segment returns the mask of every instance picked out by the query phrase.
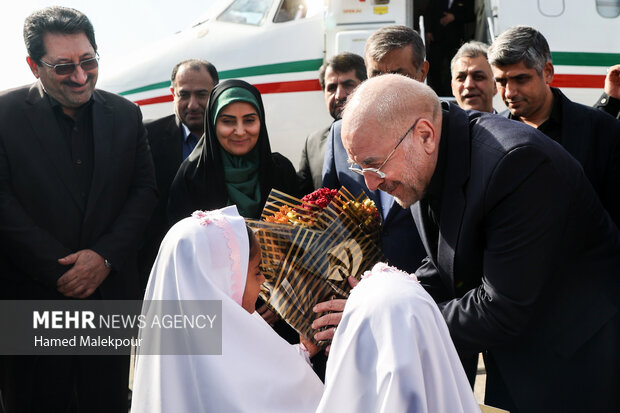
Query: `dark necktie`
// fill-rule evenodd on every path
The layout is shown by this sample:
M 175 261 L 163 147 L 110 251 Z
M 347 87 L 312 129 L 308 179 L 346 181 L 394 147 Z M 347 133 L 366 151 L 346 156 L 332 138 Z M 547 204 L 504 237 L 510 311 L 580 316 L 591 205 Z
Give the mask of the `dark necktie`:
M 188 157 L 196 146 L 198 140 L 196 136 L 192 133 L 190 133 L 187 138 L 184 146 L 183 157 L 184 159 Z

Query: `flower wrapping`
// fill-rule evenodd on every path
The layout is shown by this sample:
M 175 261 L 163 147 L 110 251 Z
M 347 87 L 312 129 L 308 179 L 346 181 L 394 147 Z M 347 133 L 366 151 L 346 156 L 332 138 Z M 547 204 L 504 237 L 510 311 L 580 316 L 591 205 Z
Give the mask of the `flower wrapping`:
M 363 192 L 355 197 L 344 187 L 338 191 L 322 188 L 308 195 L 301 200 L 276 190 L 271 190 L 260 220 L 246 220 L 254 230 L 261 246 L 262 260 L 262 270 L 266 280 L 261 291 L 261 296 L 273 310 L 298 332 L 311 340 L 315 331 L 310 327 L 317 314 L 311 311 L 315 304 L 334 298 L 347 298 L 351 289 L 346 277 L 353 276 L 359 279 L 361 274 L 384 258 L 379 246 L 380 236 L 380 218 L 376 206 Z

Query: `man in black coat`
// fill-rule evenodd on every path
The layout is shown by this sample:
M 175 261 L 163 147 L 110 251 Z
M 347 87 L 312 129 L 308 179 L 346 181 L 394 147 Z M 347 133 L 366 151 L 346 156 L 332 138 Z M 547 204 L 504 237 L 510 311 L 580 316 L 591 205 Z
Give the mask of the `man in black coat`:
M 146 287 L 152 265 L 158 252 L 159 246 L 169 227 L 166 212 L 169 196 L 170 187 L 179 167 L 182 162 L 192 151 L 204 132 L 204 119 L 206 107 L 211 91 L 219 81 L 218 73 L 214 65 L 209 62 L 198 59 L 189 59 L 178 63 L 172 70 L 170 90 L 173 96 L 175 114 L 154 120 L 145 122 L 145 126 L 148 132 L 147 136 L 151 150 L 155 167 L 155 171 L 160 198 L 152 218 L 147 227 L 144 243 L 139 252 L 139 260 L 142 290 Z
M 620 228 L 620 122 L 602 111 L 570 101 L 559 89 L 550 87 L 554 73 L 550 50 L 545 38 L 533 28 L 525 26 L 515 26 L 502 33 L 490 47 L 488 54 L 500 95 L 509 110 L 506 114 L 511 119 L 523 122 L 539 130 L 565 148 L 581 165 L 604 206 L 616 224 Z
M 620 378 L 620 236 L 577 161 L 553 141 L 535 129 L 496 115 L 466 112 L 452 104 L 441 105 L 435 93 L 426 85 L 393 74 L 366 81 L 351 97 L 343 113 L 342 138 L 347 152 L 371 190 L 378 187 L 391 193 L 403 207 L 410 207 L 429 257 L 415 275 L 438 303 L 459 354 L 483 352 L 487 371 L 485 403 L 514 412 L 613 412 L 620 402 L 617 390 Z M 314 328 L 338 323 L 338 312 L 316 319 Z M 342 310 L 342 300 L 318 304 L 314 311 Z M 315 335 L 316 339 L 328 339 L 334 333 L 331 328 Z
M 139 108 L 122 97 L 95 89 L 98 72 L 98 57 L 93 27 L 88 18 L 77 10 L 60 7 L 51 7 L 34 12 L 25 20 L 24 35 L 28 52 L 27 62 L 38 81 L 34 84 L 0 93 L 0 274 L 2 298 L 14 300 L 107 299 L 140 299 L 136 252 L 157 198 L 153 166 Z M 66 411 L 70 405 L 82 412 L 127 412 L 129 356 L 36 356 L 4 356 L 0 381 L 6 412 Z

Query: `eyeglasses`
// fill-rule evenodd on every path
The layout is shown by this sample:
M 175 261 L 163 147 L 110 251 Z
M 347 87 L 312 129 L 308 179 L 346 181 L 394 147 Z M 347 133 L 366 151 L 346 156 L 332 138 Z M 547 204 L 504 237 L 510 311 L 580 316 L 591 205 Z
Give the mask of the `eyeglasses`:
M 40 61 L 45 65 L 54 70 L 57 75 L 68 75 L 73 73 L 78 65 L 85 71 L 90 71 L 96 69 L 98 65 L 99 56 L 97 54 L 95 57 L 83 60 L 78 63 L 64 63 L 53 65 L 42 60 Z
M 377 175 L 381 179 L 385 179 L 386 174 L 380 170 L 389 160 L 404 139 L 415 127 L 420 119 L 419 117 L 399 140 L 395 147 L 389 154 L 383 162 L 378 168 L 361 168 L 358 166 L 353 165 L 348 168 L 351 171 L 363 176 L 367 173 L 371 172 Z

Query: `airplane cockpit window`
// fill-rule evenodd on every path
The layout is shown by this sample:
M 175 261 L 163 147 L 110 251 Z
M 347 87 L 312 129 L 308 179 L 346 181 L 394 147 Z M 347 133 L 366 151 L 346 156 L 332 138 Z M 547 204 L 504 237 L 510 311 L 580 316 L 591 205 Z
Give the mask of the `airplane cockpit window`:
M 597 11 L 599 15 L 605 18 L 617 18 L 620 14 L 620 0 L 596 0 L 596 5 Z
M 235 0 L 217 19 L 218 21 L 254 25 L 261 25 L 272 4 L 272 0 Z
M 276 13 L 273 22 L 278 23 L 285 22 L 293 20 L 297 20 L 301 19 L 305 17 L 307 12 L 307 6 L 305 0 L 282 0 Z

